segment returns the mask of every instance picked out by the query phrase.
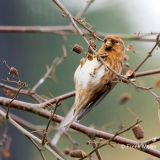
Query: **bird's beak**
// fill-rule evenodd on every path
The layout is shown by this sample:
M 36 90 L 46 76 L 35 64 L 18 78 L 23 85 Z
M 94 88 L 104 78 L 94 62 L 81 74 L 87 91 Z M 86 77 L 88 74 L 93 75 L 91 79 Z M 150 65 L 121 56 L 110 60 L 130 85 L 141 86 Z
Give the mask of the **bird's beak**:
M 113 47 L 111 46 L 113 45 L 111 41 L 111 40 L 107 40 L 107 42 L 105 44 L 107 48 Z

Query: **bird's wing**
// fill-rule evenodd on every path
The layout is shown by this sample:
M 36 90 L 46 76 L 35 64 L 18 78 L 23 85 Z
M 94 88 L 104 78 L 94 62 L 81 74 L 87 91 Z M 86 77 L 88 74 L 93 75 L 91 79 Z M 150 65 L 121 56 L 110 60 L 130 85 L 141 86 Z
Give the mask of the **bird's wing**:
M 74 77 L 76 92 L 75 102 L 74 104 L 64 119 L 61 123 L 59 127 L 59 128 L 63 128 L 66 130 L 68 129 L 72 122 L 76 119 L 78 115 L 84 107 L 88 106 L 92 101 L 92 99 L 97 99 L 97 97 L 95 93 L 93 92 L 98 89 L 102 90 L 99 88 L 101 82 L 100 81 L 101 79 L 104 75 L 106 71 L 104 69 L 105 67 L 96 59 L 98 58 L 94 58 L 92 61 L 86 60 L 87 61 L 83 64 L 84 65 L 80 64 L 75 73 Z M 96 68 L 97 68 L 97 72 L 95 75 L 94 70 Z M 93 84 L 92 86 L 88 87 L 89 84 Z M 97 101 L 98 103 L 98 100 Z
M 112 83 L 108 88 L 107 86 L 107 90 L 101 94 L 94 100 L 90 103 L 84 108 L 82 110 L 78 115 L 77 118 L 78 121 L 82 119 L 83 117 L 84 116 L 92 109 L 99 104 L 104 97 L 114 88 L 117 83 L 118 82 L 112 82 Z

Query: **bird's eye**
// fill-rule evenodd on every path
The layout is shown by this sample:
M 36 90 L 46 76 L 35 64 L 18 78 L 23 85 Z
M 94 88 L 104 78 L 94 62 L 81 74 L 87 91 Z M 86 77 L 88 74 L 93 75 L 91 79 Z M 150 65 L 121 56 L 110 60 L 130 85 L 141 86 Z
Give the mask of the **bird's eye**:
M 118 41 L 114 41 L 118 44 L 120 42 Z
M 104 42 L 105 44 L 107 40 L 104 40 Z

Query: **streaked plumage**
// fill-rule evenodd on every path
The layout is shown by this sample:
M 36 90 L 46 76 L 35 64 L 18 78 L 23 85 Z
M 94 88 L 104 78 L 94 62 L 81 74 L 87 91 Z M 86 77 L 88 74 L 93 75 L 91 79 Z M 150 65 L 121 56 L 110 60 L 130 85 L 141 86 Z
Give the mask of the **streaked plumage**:
M 79 120 L 85 115 L 103 99 L 113 88 L 116 84 L 116 80 L 117 76 L 113 72 L 109 70 L 98 60 L 97 56 L 93 56 L 92 59 L 87 58 L 82 64 L 81 62 L 75 73 L 74 78 L 76 93 L 75 100 L 74 104 L 60 125 L 59 128 L 63 128 L 64 127 L 66 131 L 74 120 Z M 104 58 L 105 63 L 117 72 L 120 73 L 122 72 L 123 58 L 124 53 L 125 49 L 122 39 L 115 35 L 109 35 L 104 38 L 104 42 L 98 52 L 99 55 L 108 55 L 108 56 Z

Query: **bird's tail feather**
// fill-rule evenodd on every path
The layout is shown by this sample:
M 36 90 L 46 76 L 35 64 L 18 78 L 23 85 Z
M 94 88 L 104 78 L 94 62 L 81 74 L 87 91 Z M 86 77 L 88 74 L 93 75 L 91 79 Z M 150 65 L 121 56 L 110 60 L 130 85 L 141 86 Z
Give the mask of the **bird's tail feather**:
M 60 124 L 58 128 L 61 129 L 63 128 L 66 132 L 67 131 L 72 123 L 76 118 L 76 116 L 74 116 L 74 107 L 72 107 L 69 112 L 68 112 L 66 116 Z

